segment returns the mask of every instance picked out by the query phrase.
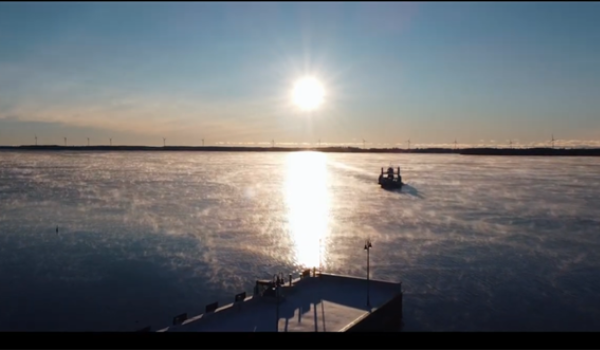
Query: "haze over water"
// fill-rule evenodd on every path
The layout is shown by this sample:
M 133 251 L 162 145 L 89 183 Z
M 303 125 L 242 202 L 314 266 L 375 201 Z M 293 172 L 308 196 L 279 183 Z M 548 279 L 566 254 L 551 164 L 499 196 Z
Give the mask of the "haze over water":
M 0 152 L 0 329 L 29 331 L 86 330 L 134 330 L 150 324 L 154 329 L 168 325 L 177 313 L 199 314 L 209 302 L 231 303 L 233 295 L 244 290 L 251 294 L 254 280 L 322 264 L 325 272 L 366 276 L 364 241 L 369 235 L 373 243 L 371 266 L 372 278 L 402 280 L 405 291 L 405 330 L 597 330 L 600 325 L 600 272 L 598 222 L 600 158 L 473 157 L 454 155 L 413 155 L 290 153 L 218 153 L 174 152 L 88 153 Z M 375 182 L 381 166 L 400 165 L 406 186 L 400 194 L 381 190 Z

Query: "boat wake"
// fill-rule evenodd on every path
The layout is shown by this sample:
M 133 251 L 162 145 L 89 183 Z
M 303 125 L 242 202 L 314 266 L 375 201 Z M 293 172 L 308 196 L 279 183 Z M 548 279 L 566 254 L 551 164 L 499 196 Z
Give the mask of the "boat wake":
M 402 193 L 408 194 L 408 195 L 416 197 L 420 199 L 425 199 L 425 197 L 414 187 L 406 183 L 404 183 L 402 189 Z

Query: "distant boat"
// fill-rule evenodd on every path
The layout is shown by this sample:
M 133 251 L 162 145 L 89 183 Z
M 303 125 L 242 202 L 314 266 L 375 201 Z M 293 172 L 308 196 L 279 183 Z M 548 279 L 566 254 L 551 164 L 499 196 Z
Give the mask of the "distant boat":
M 401 189 L 404 184 L 402 181 L 402 178 L 400 174 L 400 167 L 397 168 L 396 174 L 393 167 L 387 168 L 387 174 L 384 174 L 384 168 L 382 167 L 378 182 L 381 188 L 388 189 Z

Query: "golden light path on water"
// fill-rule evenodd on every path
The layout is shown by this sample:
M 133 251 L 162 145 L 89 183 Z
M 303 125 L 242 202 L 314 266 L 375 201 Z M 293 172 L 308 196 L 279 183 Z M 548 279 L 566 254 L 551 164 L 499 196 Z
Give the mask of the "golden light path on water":
M 285 188 L 285 199 L 287 207 L 288 229 L 291 239 L 294 244 L 295 263 L 304 268 L 319 267 L 325 251 L 322 249 L 322 245 L 330 231 L 329 215 L 331 198 L 328 187 L 329 174 L 327 168 L 327 155 L 315 152 L 298 152 L 289 154 L 287 161 L 287 172 Z

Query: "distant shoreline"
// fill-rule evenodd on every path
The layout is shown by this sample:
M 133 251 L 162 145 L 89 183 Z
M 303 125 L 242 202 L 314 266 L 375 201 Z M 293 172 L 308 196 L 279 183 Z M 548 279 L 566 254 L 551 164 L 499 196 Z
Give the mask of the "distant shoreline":
M 53 145 L 45 146 L 26 145 L 24 146 L 0 146 L 0 151 L 108 151 L 112 152 L 127 151 L 182 151 L 225 152 L 282 152 L 315 151 L 329 153 L 366 153 L 425 154 L 449 154 L 495 156 L 600 156 L 600 148 L 555 149 L 551 148 L 467 148 L 461 149 L 439 148 L 406 149 L 390 148 L 374 148 L 366 149 L 355 147 L 253 147 L 231 146 L 167 146 L 163 147 L 145 146 L 59 146 Z

